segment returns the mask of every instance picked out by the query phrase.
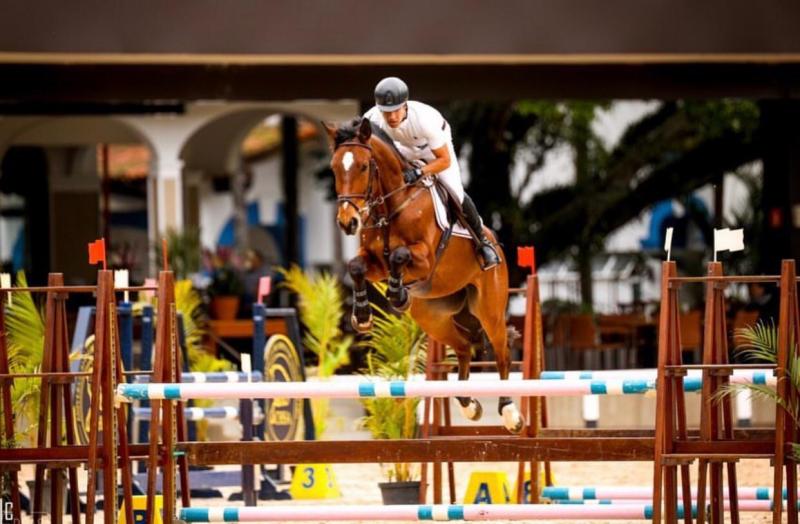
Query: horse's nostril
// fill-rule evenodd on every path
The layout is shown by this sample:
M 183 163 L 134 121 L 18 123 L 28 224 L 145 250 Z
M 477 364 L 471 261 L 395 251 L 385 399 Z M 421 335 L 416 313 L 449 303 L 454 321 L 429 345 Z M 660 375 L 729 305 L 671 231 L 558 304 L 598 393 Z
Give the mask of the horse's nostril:
M 356 231 L 358 226 L 358 222 L 356 218 L 351 218 L 348 224 L 347 228 L 349 233 L 352 234 Z

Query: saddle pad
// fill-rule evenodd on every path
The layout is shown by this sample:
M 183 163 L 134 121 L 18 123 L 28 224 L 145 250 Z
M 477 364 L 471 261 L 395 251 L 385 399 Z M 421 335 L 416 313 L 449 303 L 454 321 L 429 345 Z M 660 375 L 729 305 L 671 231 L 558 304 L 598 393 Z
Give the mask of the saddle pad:
M 439 228 L 443 231 L 449 228 L 448 214 L 445 205 L 440 196 L 438 191 L 435 190 L 435 187 L 431 185 L 428 189 L 430 191 L 434 206 L 436 221 Z M 453 236 L 456 236 L 469 239 L 472 238 L 470 234 L 461 224 L 457 223 L 453 229 Z

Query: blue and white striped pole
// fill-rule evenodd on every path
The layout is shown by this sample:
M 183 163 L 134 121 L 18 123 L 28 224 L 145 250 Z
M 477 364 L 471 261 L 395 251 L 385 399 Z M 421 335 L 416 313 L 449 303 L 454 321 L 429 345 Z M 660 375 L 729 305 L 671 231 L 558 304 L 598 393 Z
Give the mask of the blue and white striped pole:
M 239 418 L 239 409 L 235 407 L 185 407 L 184 414 L 187 421 L 196 421 L 214 419 L 235 420 Z M 152 414 L 152 409 L 148 407 L 144 408 L 134 407 L 133 410 L 133 419 L 151 418 Z
M 648 504 L 602 505 L 561 505 L 551 504 L 529 505 L 480 505 L 418 505 L 352 506 L 312 505 L 249 507 L 185 508 L 180 510 L 179 519 L 189 523 L 205 522 L 265 522 L 316 521 L 321 522 L 344 521 L 451 521 L 526 520 L 540 519 L 553 520 L 647 520 L 652 519 L 652 506 Z M 682 517 L 681 509 L 678 516 Z
M 625 500 L 652 500 L 653 493 L 651 487 L 629 486 L 547 486 L 542 488 L 542 497 L 554 501 L 567 501 L 612 500 L 616 501 Z M 750 500 L 771 501 L 773 497 L 773 491 L 771 487 L 758 486 L 756 487 L 737 487 L 737 493 L 739 500 Z M 697 497 L 697 488 L 692 488 L 692 497 Z M 783 489 L 783 499 L 787 498 L 788 491 Z M 724 497 L 728 499 L 728 491 L 725 487 Z
M 541 380 L 594 380 L 627 378 L 648 379 L 655 379 L 657 376 L 657 369 L 653 368 L 646 368 L 644 369 L 604 370 L 548 371 L 543 371 L 540 376 Z M 732 376 L 739 377 L 747 377 L 759 381 L 763 381 L 774 375 L 773 370 L 769 368 L 758 368 L 754 369 L 732 369 Z M 702 377 L 702 369 L 687 369 L 687 376 L 695 378 Z
M 263 376 L 260 371 L 254 371 L 249 373 L 245 372 L 182 372 L 181 377 L 181 383 L 228 383 L 251 382 L 262 382 Z M 150 383 L 150 376 L 146 375 L 137 375 L 133 383 L 142 384 Z
M 364 398 L 379 397 L 402 398 L 472 396 L 563 396 L 644 394 L 655 390 L 655 380 L 643 379 L 610 379 L 606 380 L 511 380 L 486 382 L 480 381 L 383 381 L 352 383 L 322 382 L 227 383 L 223 384 L 192 383 L 180 384 L 119 384 L 117 390 L 117 401 L 127 401 L 149 399 L 187 400 L 202 399 L 319 398 Z M 687 377 L 684 381 L 684 391 L 700 391 L 702 384 L 701 377 Z M 775 385 L 774 377 L 754 377 L 755 382 Z M 731 383 L 751 382 L 750 377 L 732 376 Z

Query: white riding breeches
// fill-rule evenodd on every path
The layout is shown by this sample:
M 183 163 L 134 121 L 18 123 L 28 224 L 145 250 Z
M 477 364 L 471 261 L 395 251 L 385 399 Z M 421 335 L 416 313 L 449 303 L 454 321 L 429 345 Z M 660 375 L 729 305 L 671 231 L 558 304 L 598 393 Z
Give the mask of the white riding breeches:
M 452 144 L 448 144 L 448 148 L 451 160 L 450 166 L 445 170 L 440 172 L 435 175 L 441 182 L 449 188 L 452 194 L 458 197 L 459 203 L 463 202 L 465 193 L 464 191 L 458 159 L 453 149 Z

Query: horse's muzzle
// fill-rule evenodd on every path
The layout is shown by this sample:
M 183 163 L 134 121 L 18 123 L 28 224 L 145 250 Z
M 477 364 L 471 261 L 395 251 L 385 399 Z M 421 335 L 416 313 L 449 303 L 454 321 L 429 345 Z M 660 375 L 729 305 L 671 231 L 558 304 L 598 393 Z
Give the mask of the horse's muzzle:
M 355 235 L 358 230 L 358 222 L 357 218 L 351 218 L 346 225 L 340 223 L 340 226 L 344 232 L 348 235 Z
M 357 212 L 349 205 L 343 204 L 339 209 L 337 215 L 337 222 L 341 230 L 347 235 L 351 236 L 357 234 L 361 226 L 360 218 Z

